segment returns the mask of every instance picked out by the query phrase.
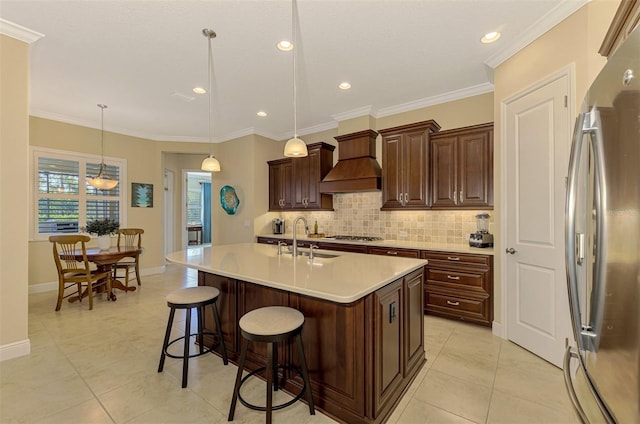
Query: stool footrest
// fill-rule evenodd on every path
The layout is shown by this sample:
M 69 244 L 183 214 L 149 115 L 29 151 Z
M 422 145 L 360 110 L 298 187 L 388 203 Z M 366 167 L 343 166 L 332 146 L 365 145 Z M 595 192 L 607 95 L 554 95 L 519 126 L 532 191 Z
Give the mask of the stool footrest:
M 238 388 L 238 400 L 246 407 L 250 409 L 264 412 L 267 410 L 266 406 L 257 406 L 246 401 L 242 396 L 240 392 L 242 385 L 251 377 L 267 369 L 263 366 L 252 371 L 243 377 Z M 291 400 L 281 404 L 272 406 L 271 410 L 278 410 L 283 409 L 297 402 L 305 394 L 306 384 L 303 379 L 303 385 L 300 392 Z M 277 365 L 276 369 L 289 370 L 295 370 L 299 376 L 302 376 L 300 368 L 287 365 Z
M 212 347 L 203 346 L 203 351 L 194 353 L 189 355 L 188 358 L 193 358 L 201 356 L 207 353 L 213 352 L 221 343 L 217 334 L 212 332 L 203 332 L 201 336 L 209 335 L 215 337 L 216 341 Z M 169 342 L 164 350 L 164 353 L 167 357 L 177 359 L 183 359 L 185 355 L 175 355 L 168 352 L 169 347 L 173 344 L 186 338 L 186 336 L 181 336 Z M 201 334 L 197 333 L 193 333 L 189 335 L 189 338 L 193 336 L 197 337 Z

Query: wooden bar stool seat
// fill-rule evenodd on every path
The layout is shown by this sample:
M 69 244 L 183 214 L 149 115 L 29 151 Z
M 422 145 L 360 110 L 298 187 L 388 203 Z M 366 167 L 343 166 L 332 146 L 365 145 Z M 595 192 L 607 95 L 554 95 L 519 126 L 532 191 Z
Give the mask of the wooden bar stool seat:
M 293 404 L 305 395 L 308 403 L 310 414 L 315 416 L 315 411 L 303 346 L 301 334 L 304 322 L 304 315 L 299 311 L 293 308 L 277 306 L 271 306 L 253 310 L 242 316 L 239 322 L 243 342 L 228 420 L 233 421 L 236 404 L 238 400 L 245 406 L 253 410 L 266 411 L 266 423 L 270 424 L 272 420 L 272 411 L 282 409 Z M 303 386 L 298 394 L 290 401 L 273 406 L 273 392 L 278 390 L 277 369 L 296 370 L 303 380 Z M 245 401 L 240 394 L 241 385 L 252 376 L 266 370 L 266 406 L 258 406 Z M 267 343 L 267 364 L 242 377 L 249 341 Z M 300 367 L 277 364 L 277 343 L 286 341 L 291 338 L 296 338 Z
M 167 303 L 170 308 L 170 313 L 162 349 L 158 372 L 162 372 L 166 357 L 183 359 L 182 388 L 187 387 L 188 369 L 188 360 L 214 351 L 216 347 L 220 346 L 224 365 L 228 364 L 227 354 L 224 342 L 217 305 L 217 300 L 220 293 L 216 287 L 199 286 L 176 290 L 167 295 Z M 186 309 L 185 330 L 185 335 L 169 341 L 176 309 Z M 216 333 L 203 331 L 204 307 L 211 304 L 216 327 Z M 184 345 L 182 355 L 175 355 L 168 352 L 169 346 L 183 339 Z M 191 333 L 191 312 L 192 308 L 197 308 L 198 318 L 198 329 L 196 333 Z M 198 337 L 199 352 L 190 354 L 190 336 Z M 204 347 L 204 335 L 211 335 L 217 338 L 216 343 L 211 347 Z

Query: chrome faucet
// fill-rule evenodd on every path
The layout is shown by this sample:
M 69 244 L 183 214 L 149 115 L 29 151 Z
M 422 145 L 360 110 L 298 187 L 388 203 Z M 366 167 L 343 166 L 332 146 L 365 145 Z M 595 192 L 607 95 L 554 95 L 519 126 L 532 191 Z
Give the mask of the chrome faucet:
M 293 245 L 292 256 L 295 258 L 298 254 L 297 247 L 298 249 L 297 242 L 297 234 L 296 229 L 298 221 L 301 220 L 303 221 L 305 230 L 305 234 L 308 234 L 308 224 L 306 220 L 303 216 L 299 216 L 294 219 L 293 224 Z

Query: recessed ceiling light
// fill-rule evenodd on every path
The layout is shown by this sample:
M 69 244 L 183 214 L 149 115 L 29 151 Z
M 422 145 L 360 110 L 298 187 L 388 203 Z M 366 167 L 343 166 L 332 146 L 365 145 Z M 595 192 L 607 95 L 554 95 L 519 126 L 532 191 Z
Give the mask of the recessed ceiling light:
M 277 44 L 277 48 L 282 51 L 290 51 L 293 49 L 293 45 L 290 41 L 286 40 L 282 40 Z
M 350 83 L 345 81 L 339 84 L 339 88 L 343 90 L 347 90 L 351 88 L 351 84 Z
M 202 87 L 195 87 L 191 90 L 195 93 L 198 94 L 205 94 L 207 90 Z
M 266 117 L 267 115 L 267 113 L 263 111 L 259 111 L 258 113 L 257 111 L 257 116 L 262 117 Z
M 491 43 L 497 41 L 500 37 L 502 35 L 498 32 L 491 32 L 486 34 L 482 37 L 481 42 L 487 44 L 487 43 Z

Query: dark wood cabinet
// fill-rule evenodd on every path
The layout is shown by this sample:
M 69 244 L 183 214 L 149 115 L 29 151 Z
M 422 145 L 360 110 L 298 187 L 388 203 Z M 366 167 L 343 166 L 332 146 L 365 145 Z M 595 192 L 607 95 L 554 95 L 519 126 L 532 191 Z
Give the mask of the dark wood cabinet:
M 444 131 L 432 135 L 430 140 L 431 150 L 430 164 L 431 176 L 430 181 L 431 205 L 432 209 L 485 208 L 493 208 L 493 123 Z
M 293 183 L 293 167 L 291 159 L 281 159 L 268 162 L 269 170 L 269 211 L 286 210 L 290 210 L 293 205 L 292 189 Z
M 431 120 L 378 131 L 382 136 L 382 210 L 409 209 L 428 209 L 430 200 L 429 193 L 429 139 L 431 134 L 438 131 L 440 127 L 435 121 Z
M 410 249 L 398 248 L 376 247 L 370 246 L 366 249 L 368 254 L 373 254 L 387 256 L 392 256 L 412 258 L 420 258 L 420 250 Z
M 350 304 L 337 303 L 199 271 L 197 284 L 215 286 L 222 291 L 218 301 L 225 343 L 230 361 L 237 363 L 240 355 L 241 338 L 238 323 L 241 316 L 254 309 L 265 306 L 289 306 L 300 310 L 306 318 L 302 334 L 315 405 L 341 422 L 375 424 L 385 422 L 407 388 L 418 373 L 425 361 L 423 337 L 423 267 Z M 248 343 L 247 368 L 251 370 L 264 365 L 266 358 L 265 344 Z M 281 387 L 290 393 L 298 393 L 303 383 L 295 372 L 288 371 L 279 375 Z M 298 357 L 295 344 L 289 341 L 278 345 L 278 358 L 281 363 L 289 362 L 297 366 Z M 205 320 L 205 330 L 210 331 L 216 327 L 210 313 Z M 206 338 L 205 343 L 212 344 L 213 338 Z
M 489 255 L 428 251 L 424 251 L 422 257 L 429 261 L 426 271 L 424 290 L 424 298 L 425 313 L 467 321 L 491 327 L 493 318 L 493 257 Z
M 292 210 L 333 210 L 333 198 L 331 194 L 320 193 L 319 184 L 323 177 L 331 170 L 333 163 L 333 152 L 335 146 L 322 142 L 308 145 L 308 156 L 300 158 L 286 158 L 267 162 L 269 167 L 269 211 Z

